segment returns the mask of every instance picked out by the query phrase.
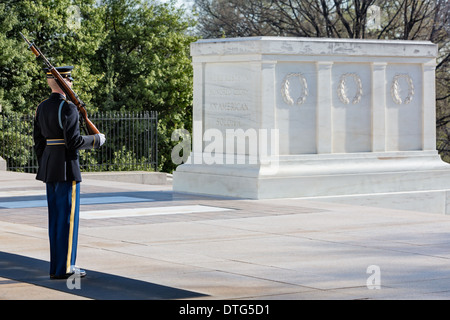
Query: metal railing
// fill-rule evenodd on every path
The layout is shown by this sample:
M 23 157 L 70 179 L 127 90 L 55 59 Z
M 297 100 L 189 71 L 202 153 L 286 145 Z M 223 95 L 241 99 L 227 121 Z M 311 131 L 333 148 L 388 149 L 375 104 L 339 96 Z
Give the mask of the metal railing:
M 129 113 L 106 112 L 90 115 L 90 119 L 107 138 L 106 142 L 100 149 L 80 150 L 80 166 L 82 171 L 111 171 L 152 170 L 157 171 L 158 163 L 157 138 L 157 112 Z M 33 173 L 37 173 L 38 165 L 33 145 L 33 125 L 34 117 L 30 115 L 0 115 L 0 155 L 7 163 L 7 170 Z

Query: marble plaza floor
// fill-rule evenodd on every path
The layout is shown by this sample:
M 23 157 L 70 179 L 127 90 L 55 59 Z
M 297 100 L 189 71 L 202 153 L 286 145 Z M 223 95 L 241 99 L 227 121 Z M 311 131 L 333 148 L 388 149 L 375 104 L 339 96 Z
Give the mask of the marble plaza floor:
M 48 280 L 49 254 L 47 228 L 47 213 L 44 184 L 35 180 L 34 175 L 6 172 L 0 172 L 0 299 L 173 299 L 200 300 L 256 299 L 261 300 L 279 299 L 288 300 L 335 299 L 343 300 L 360 299 L 450 299 L 450 216 L 418 212 L 385 209 L 292 199 L 270 200 L 242 200 L 173 193 L 170 185 L 159 186 L 94 180 L 85 178 L 81 186 L 82 198 L 77 264 L 88 271 L 87 277 L 81 279 L 79 287 L 69 288 L 65 280 Z

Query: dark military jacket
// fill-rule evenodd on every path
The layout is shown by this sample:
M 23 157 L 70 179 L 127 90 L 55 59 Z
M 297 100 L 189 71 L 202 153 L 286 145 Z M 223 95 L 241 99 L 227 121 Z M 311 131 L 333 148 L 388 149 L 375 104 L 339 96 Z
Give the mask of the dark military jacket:
M 81 181 L 78 150 L 97 148 L 100 146 L 100 139 L 99 134 L 83 136 L 80 134 L 79 123 L 79 113 L 77 108 L 72 102 L 65 100 L 64 96 L 58 93 L 52 93 L 50 97 L 39 105 L 36 111 L 33 134 L 39 167 L 36 179 L 46 182 Z

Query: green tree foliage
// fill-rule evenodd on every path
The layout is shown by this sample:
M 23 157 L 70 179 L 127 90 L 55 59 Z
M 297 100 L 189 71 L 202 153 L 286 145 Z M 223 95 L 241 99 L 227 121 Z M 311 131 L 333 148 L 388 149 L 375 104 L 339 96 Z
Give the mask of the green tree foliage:
M 170 139 L 172 131 L 179 128 L 190 129 L 192 121 L 192 81 L 193 73 L 189 53 L 189 44 L 197 39 L 185 33 L 193 22 L 184 17 L 184 12 L 170 4 L 159 5 L 147 3 L 140 0 L 109 0 L 106 7 L 104 29 L 108 31 L 108 35 L 99 48 L 96 59 L 98 61 L 96 73 L 103 75 L 99 81 L 102 89 L 96 96 L 96 105 L 103 105 L 105 110 L 137 111 L 158 110 L 160 122 L 158 128 L 158 146 L 160 157 L 161 171 L 171 172 L 175 167 L 170 158 L 171 151 L 174 145 Z
M 163 4 L 156 1 L 141 0 L 0 0 L 0 103 L 3 113 L 14 112 L 28 114 L 33 113 L 37 105 L 49 95 L 41 62 L 36 60 L 18 33 L 21 32 L 37 45 L 54 65 L 74 65 L 74 89 L 86 104 L 89 113 L 100 111 L 159 111 L 159 138 L 160 170 L 171 172 L 175 167 L 170 158 L 171 143 L 170 138 L 172 130 L 179 128 L 190 129 L 192 102 L 192 69 L 189 54 L 189 44 L 197 39 L 187 34 L 187 30 L 193 25 L 193 21 L 187 18 L 183 10 L 177 8 L 173 2 Z
M 74 1 L 80 9 L 80 14 L 83 18 L 78 28 L 71 28 L 68 22 L 72 14 L 68 9 L 73 3 L 69 0 L 7 0 L 0 4 L 0 45 L 2 58 L 0 64 L 0 86 L 4 92 L 0 95 L 0 101 L 4 112 L 13 111 L 24 113 L 32 113 L 39 102 L 46 98 L 49 92 L 43 72 L 43 64 L 35 61 L 35 59 L 19 35 L 19 31 L 24 33 L 30 39 L 44 52 L 54 65 L 76 65 L 75 75 L 79 80 L 76 87 L 85 102 L 89 102 L 94 92 L 96 78 L 90 71 L 94 55 L 104 37 L 101 21 L 102 8 L 95 6 L 95 0 L 86 0 Z

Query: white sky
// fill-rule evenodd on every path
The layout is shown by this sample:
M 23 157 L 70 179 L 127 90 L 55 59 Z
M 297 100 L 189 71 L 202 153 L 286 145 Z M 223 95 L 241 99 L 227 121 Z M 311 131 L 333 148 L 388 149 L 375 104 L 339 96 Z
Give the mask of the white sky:
M 194 0 L 177 0 L 177 2 L 180 6 L 184 4 L 187 7 L 191 6 L 193 4 Z M 159 0 L 162 2 L 169 2 L 169 0 Z

